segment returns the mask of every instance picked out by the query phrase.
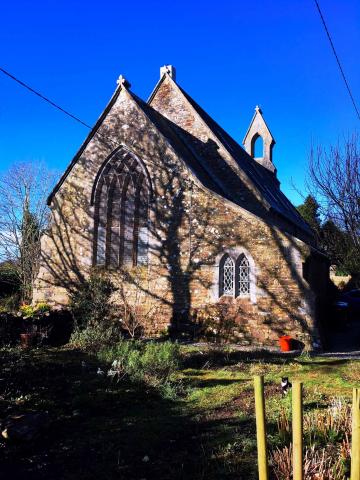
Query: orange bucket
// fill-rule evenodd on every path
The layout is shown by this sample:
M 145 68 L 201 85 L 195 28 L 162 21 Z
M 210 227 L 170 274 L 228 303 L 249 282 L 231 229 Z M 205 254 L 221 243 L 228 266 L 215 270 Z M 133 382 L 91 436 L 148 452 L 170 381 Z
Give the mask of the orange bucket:
M 286 335 L 279 338 L 279 342 L 280 348 L 282 352 L 287 352 L 291 351 L 291 347 L 292 339 L 289 335 Z

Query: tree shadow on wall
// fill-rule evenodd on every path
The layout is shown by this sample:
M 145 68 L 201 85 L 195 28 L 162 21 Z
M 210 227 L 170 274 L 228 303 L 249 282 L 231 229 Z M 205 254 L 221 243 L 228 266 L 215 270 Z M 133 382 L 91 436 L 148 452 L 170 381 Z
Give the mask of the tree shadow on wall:
M 139 130 L 132 130 L 132 142 L 138 147 L 136 152 L 151 168 L 152 192 L 149 208 L 149 263 L 143 276 L 144 267 L 119 268 L 110 272 L 112 277 L 125 284 L 127 288 L 141 291 L 148 302 L 158 305 L 156 315 L 170 318 L 170 332 L 175 336 L 186 334 L 196 336 L 205 324 L 198 321 L 198 313 L 212 303 L 233 317 L 239 343 L 251 343 L 264 340 L 258 326 L 265 326 L 271 333 L 271 340 L 286 333 L 298 330 L 309 336 L 314 335 L 314 326 L 311 321 L 317 301 L 326 298 L 326 291 L 320 287 L 322 279 L 316 273 L 316 262 L 323 265 L 323 258 L 314 251 L 307 257 L 304 274 L 302 265 L 296 260 L 301 254 L 301 248 L 292 235 L 298 234 L 288 220 L 278 215 L 261 201 L 257 192 L 222 156 L 220 147 L 212 140 L 202 142 L 157 113 L 152 112 L 158 127 L 185 161 L 179 162 L 164 140 L 151 130 L 145 135 Z M 93 211 L 85 191 L 79 191 L 76 181 L 68 180 L 68 187 L 61 197 L 53 200 L 53 223 L 47 234 L 48 249 L 43 250 L 43 265 L 48 273 L 42 280 L 50 287 L 60 286 L 72 293 L 85 281 L 93 265 L 93 259 L 89 258 L 93 239 Z M 249 299 L 235 298 L 214 299 L 220 294 L 214 288 L 218 274 L 217 264 L 220 256 L 239 247 L 254 253 L 257 275 L 257 306 L 252 305 Z M 94 153 L 104 158 L 111 154 L 109 144 L 100 140 Z M 156 148 L 158 160 L 148 156 Z M 250 215 L 236 209 L 236 205 L 248 211 Z M 260 225 L 253 215 L 263 220 L 264 224 Z

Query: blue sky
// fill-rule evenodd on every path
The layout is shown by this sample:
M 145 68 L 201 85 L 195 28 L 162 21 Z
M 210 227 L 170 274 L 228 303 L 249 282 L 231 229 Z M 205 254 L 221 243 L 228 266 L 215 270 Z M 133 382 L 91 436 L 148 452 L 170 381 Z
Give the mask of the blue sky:
M 159 78 L 160 65 L 171 64 L 176 66 L 178 83 L 240 143 L 252 117 L 255 105 L 259 104 L 277 143 L 274 150 L 274 162 L 284 191 L 296 205 L 301 200 L 292 187 L 291 178 L 301 190 L 311 141 L 327 145 L 343 135 L 359 129 L 359 123 L 341 78 L 313 0 L 205 1 L 75 1 L 33 1 L 2 2 L 0 21 L 0 53 L 1 65 L 88 123 L 94 124 L 116 87 L 116 80 L 121 72 L 131 82 L 133 92 L 146 99 Z M 0 73 L 0 172 L 16 161 L 40 160 L 59 171 L 64 170 L 87 134 L 87 130 L 26 91 Z M 360 41 L 360 2 L 356 0 L 337 1 L 321 0 L 320 4 L 356 99 L 360 104 L 360 76 L 359 61 Z

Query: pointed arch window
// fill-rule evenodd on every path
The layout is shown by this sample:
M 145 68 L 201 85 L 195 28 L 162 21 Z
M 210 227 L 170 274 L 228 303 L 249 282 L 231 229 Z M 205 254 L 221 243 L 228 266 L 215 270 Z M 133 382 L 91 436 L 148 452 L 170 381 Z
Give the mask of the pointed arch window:
M 237 269 L 238 295 L 242 297 L 246 297 L 250 295 L 250 267 L 249 262 L 247 258 L 244 254 L 241 254 L 237 262 Z
M 223 258 L 220 264 L 220 295 L 234 296 L 234 288 L 235 284 L 234 281 L 234 277 L 235 267 L 234 262 L 230 256 L 226 254 Z
M 242 253 L 235 262 L 229 254 L 225 253 L 222 258 L 219 265 L 219 296 L 250 297 L 251 291 L 251 270 L 250 263 L 246 255 Z
M 111 268 L 115 268 L 123 265 L 130 266 L 148 264 L 148 213 L 150 188 L 146 173 L 142 164 L 131 154 L 121 147 L 102 167 L 95 181 L 92 198 L 94 206 L 94 232 L 93 261 L 94 265 L 100 265 Z

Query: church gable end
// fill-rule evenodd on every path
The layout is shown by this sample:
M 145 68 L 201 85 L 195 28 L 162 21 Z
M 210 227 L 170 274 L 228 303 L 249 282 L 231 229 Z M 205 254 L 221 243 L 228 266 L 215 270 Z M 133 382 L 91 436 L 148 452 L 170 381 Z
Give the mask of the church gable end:
M 141 298 L 141 309 L 155 314 L 146 318 L 142 327 L 145 333 L 154 333 L 191 324 L 193 332 L 205 327 L 211 315 L 219 321 L 224 314 L 231 331 L 227 336 L 244 343 L 275 344 L 279 332 L 292 333 L 307 343 L 316 333 L 313 314 L 314 294 L 302 275 L 301 266 L 311 253 L 310 246 L 287 231 L 274 212 L 288 209 L 288 224 L 300 229 L 305 228 L 292 212 L 292 206 L 281 193 L 274 173 L 252 158 L 197 105 L 175 82 L 175 69 L 169 65 L 162 68 L 162 77 L 147 104 L 131 92 L 125 78 L 120 78 L 118 87 L 109 104 L 51 195 L 52 224 L 42 240 L 42 262 L 34 291 L 34 301 L 46 301 L 58 305 L 65 305 L 72 287 L 85 280 L 93 269 L 106 271 L 118 290 L 125 293 L 129 302 L 137 303 Z M 283 244 L 295 250 L 297 255 L 287 256 Z M 114 304 L 121 308 L 122 297 L 114 295 Z

